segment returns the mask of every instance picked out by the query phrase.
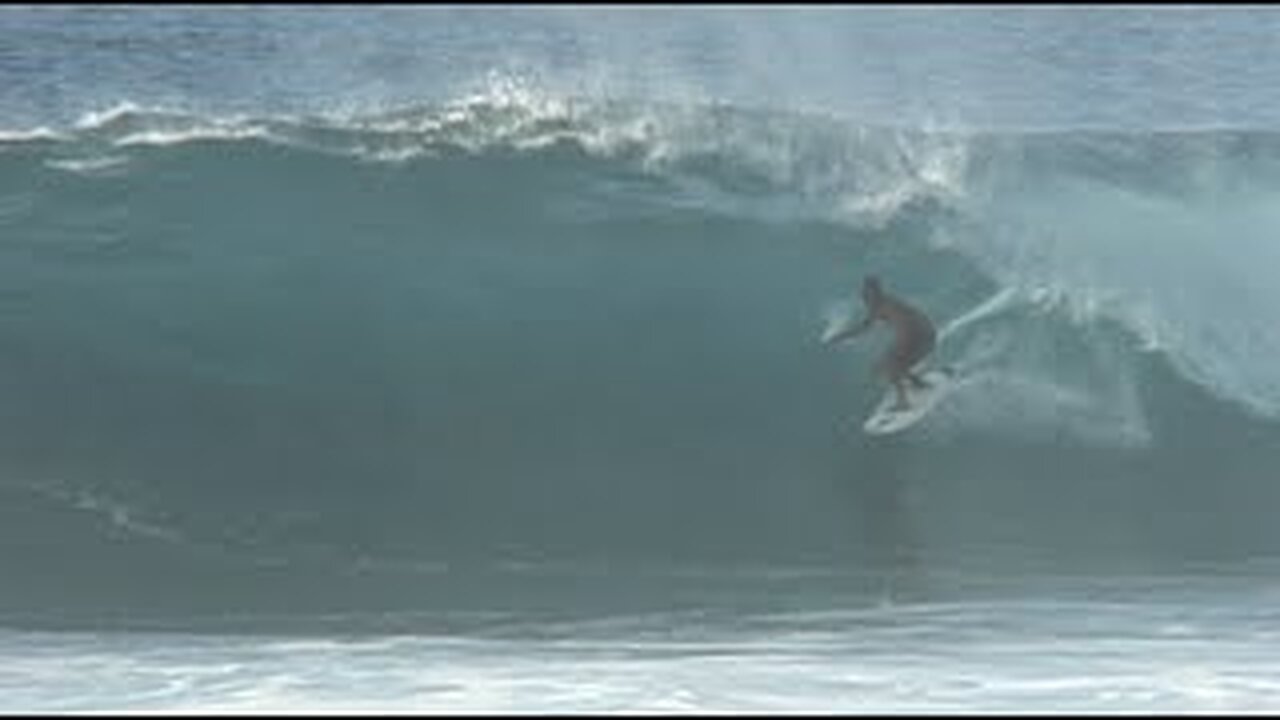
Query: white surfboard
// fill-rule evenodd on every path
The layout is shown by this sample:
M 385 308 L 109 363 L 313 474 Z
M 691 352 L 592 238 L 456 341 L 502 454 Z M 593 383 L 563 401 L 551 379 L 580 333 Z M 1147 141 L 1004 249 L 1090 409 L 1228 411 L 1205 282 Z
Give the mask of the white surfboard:
M 863 425 L 865 433 L 876 435 L 891 434 L 908 428 L 923 418 L 955 387 L 957 378 L 954 370 L 950 368 L 927 370 L 919 376 L 930 385 L 925 389 L 917 389 L 907 383 L 908 408 L 901 410 L 894 409 L 897 399 L 895 390 L 891 386 Z

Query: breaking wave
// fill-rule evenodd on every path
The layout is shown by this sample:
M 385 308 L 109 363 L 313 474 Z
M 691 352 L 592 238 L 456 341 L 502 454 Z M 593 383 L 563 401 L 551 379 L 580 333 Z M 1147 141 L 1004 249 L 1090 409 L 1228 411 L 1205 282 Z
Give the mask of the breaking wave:
M 1280 450 L 1280 329 L 1272 315 L 1279 303 L 1280 141 L 1267 132 L 965 132 L 863 125 L 842 118 L 707 105 L 550 98 L 514 85 L 449 104 L 315 117 L 217 117 L 123 104 L 66 127 L 0 132 L 1 439 L 10 567 L 31 567 L 9 607 L 34 607 L 73 577 L 97 603 L 125 577 L 144 596 L 182 572 L 226 573 L 250 596 L 263 561 L 287 567 L 426 567 L 602 558 L 678 563 L 791 562 L 858 567 L 880 552 L 917 558 L 995 556 L 1194 558 L 1271 552 L 1269 468 Z M 856 427 L 884 390 L 868 372 L 883 336 L 826 349 L 819 335 L 859 312 L 853 292 L 870 271 L 947 328 L 936 359 L 963 368 L 959 388 L 931 415 L 904 435 L 868 439 Z

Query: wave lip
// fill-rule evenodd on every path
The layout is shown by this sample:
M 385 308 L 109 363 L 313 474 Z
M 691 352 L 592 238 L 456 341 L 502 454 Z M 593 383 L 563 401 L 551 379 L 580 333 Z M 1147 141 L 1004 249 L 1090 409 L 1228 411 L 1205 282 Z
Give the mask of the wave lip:
M 35 129 L 6 134 L 11 148 L 30 146 L 50 169 L 92 179 L 129 175 L 136 151 L 212 141 L 246 149 L 260 143 L 398 167 L 466 156 L 482 161 L 504 157 L 529 165 L 551 157 L 567 169 L 577 152 L 615 169 L 648 177 L 669 211 L 689 206 L 774 223 L 815 220 L 840 223 L 862 237 L 883 236 L 890 242 L 909 224 L 924 226 L 924 240 L 939 252 L 960 254 L 1000 288 L 1026 288 L 1088 324 L 1093 316 L 1122 324 L 1150 351 L 1164 354 L 1188 378 L 1265 418 L 1280 418 L 1280 376 L 1262 360 L 1280 340 L 1265 318 L 1274 298 L 1265 268 L 1274 253 L 1266 237 L 1280 221 L 1268 208 L 1280 185 L 1280 143 L 1266 133 L 972 133 L 863 126 L 833 117 L 767 112 L 716 104 L 641 103 L 559 96 L 496 74 L 484 89 L 451 102 L 368 113 L 350 112 L 304 117 L 219 116 L 123 103 L 85 115 L 68 130 Z M 1214 238 L 1226 230 L 1237 247 L 1223 253 Z M 1174 185 L 1168 177 L 1193 178 Z

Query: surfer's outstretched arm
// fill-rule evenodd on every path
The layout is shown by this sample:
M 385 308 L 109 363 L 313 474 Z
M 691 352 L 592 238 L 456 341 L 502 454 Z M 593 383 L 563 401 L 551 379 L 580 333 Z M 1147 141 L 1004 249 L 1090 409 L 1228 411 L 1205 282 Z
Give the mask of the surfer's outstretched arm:
M 875 320 L 875 315 L 870 313 L 857 324 L 844 329 L 832 335 L 825 340 L 825 344 L 832 344 L 853 338 L 867 330 Z

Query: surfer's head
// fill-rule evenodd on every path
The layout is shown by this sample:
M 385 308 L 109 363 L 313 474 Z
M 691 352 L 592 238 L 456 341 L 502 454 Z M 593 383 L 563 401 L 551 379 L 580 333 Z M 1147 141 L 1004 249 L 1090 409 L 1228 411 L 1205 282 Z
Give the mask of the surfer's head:
M 879 300 L 883 293 L 883 291 L 878 277 L 874 275 L 868 275 L 864 278 L 862 290 L 862 295 L 865 301 L 869 303 Z

